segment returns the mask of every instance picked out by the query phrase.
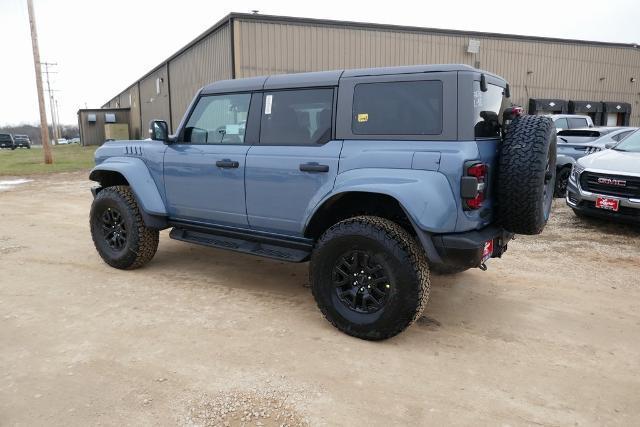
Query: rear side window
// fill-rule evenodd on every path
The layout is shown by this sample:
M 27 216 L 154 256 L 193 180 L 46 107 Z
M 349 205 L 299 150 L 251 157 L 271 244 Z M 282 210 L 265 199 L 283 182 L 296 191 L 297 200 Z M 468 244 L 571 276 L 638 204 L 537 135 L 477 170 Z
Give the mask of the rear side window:
M 575 128 L 588 127 L 587 120 L 583 118 L 569 118 L 567 119 L 569 126 L 569 128 Z
M 262 114 L 260 140 L 260 144 L 285 145 L 310 145 L 326 143 L 331 139 L 333 100 L 333 89 L 304 89 L 269 92 L 265 92 L 264 96 Z
M 409 81 L 403 82 L 365 83 L 355 85 L 354 93 L 352 117 L 352 133 L 362 135 L 437 135 L 442 133 L 443 111 L 443 86 L 441 81 Z

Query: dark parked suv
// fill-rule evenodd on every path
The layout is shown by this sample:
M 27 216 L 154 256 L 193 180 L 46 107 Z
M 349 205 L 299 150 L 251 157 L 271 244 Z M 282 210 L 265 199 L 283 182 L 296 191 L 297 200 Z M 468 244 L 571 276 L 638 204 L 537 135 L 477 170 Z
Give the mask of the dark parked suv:
M 7 148 L 12 149 L 12 150 L 16 148 L 12 134 L 4 133 L 0 133 L 0 148 Z
M 151 141 L 109 141 L 96 151 L 96 165 L 89 178 L 97 182 L 90 217 L 92 235 L 97 251 L 107 264 L 129 270 L 144 265 L 155 255 L 160 229 L 171 228 L 170 238 L 192 243 L 295 262 L 310 261 L 310 285 L 320 310 L 332 324 L 347 334 L 376 341 L 398 334 L 419 317 L 430 295 L 430 271 L 450 273 L 484 266 L 490 258 L 502 256 L 514 234 L 539 234 L 548 220 L 553 193 L 556 161 L 555 129 L 550 118 L 521 115 L 523 109 L 506 107 L 510 88 L 502 78 L 464 65 L 417 66 L 334 71 L 272 76 L 214 82 L 198 92 L 174 136 L 170 136 L 165 121 L 150 122 Z
M 29 149 L 31 148 L 31 142 L 29 136 L 25 135 L 20 135 L 16 134 L 15 136 L 14 134 L 14 143 L 16 148 L 21 148 L 21 147 Z

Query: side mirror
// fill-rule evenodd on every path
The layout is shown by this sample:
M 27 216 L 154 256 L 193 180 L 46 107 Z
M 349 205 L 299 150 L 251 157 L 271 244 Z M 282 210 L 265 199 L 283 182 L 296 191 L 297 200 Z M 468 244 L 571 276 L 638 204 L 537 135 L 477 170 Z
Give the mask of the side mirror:
M 606 143 L 605 146 L 606 149 L 610 149 L 614 147 L 617 143 L 615 142 L 608 142 L 610 143 Z
M 160 141 L 164 142 L 168 142 L 169 138 L 168 126 L 166 122 L 162 120 L 152 120 L 149 125 L 149 133 L 152 140 Z

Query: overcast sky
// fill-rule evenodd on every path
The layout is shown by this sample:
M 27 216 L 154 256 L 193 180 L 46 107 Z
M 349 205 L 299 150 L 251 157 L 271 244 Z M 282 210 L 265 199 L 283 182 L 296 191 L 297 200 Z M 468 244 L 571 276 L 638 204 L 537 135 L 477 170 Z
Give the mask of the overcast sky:
M 612 2 L 585 0 L 578 1 L 536 0 L 532 2 L 484 1 L 375 1 L 259 1 L 183 0 L 177 1 L 155 0 L 34 0 L 42 61 L 58 62 L 52 83 L 59 101 L 61 123 L 76 124 L 76 113 L 79 108 L 100 106 L 230 12 L 248 12 L 257 8 L 259 13 L 453 29 L 630 43 L 640 43 L 640 6 L 636 0 L 623 0 Z M 0 70 L 0 124 L 35 123 L 39 120 L 26 0 L 0 0 L 0 52 L 2 59 Z

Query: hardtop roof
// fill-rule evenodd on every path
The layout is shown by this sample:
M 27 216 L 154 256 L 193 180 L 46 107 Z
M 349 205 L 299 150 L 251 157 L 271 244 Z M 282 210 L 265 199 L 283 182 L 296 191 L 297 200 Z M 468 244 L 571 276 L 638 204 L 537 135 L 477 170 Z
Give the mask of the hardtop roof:
M 367 76 L 426 73 L 460 71 L 483 73 L 498 79 L 505 80 L 500 77 L 488 72 L 463 64 L 436 64 L 432 65 L 420 65 L 384 67 L 339 70 L 285 74 L 216 81 L 203 87 L 201 93 L 208 94 L 231 92 L 278 89 L 304 87 L 318 87 L 337 86 L 341 78 L 349 78 Z

